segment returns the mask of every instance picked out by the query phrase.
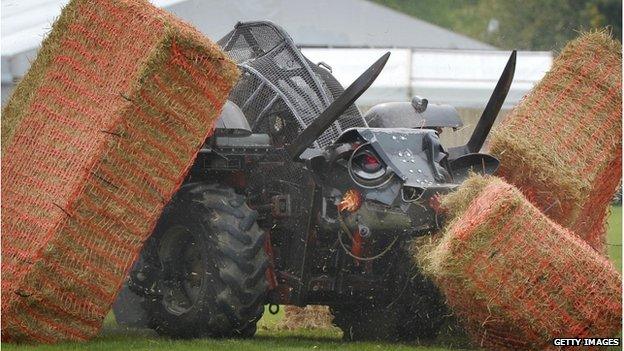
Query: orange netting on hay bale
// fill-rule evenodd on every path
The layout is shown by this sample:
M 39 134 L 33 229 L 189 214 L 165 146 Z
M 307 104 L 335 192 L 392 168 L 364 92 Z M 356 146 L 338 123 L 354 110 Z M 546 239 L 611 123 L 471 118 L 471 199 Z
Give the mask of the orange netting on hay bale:
M 75 0 L 66 6 L 25 78 L 20 82 L 2 114 L 3 157 L 2 162 L 2 340 L 52 343 L 64 340 L 86 340 L 97 333 L 127 272 L 153 228 L 163 208 L 179 185 L 202 143 L 211 131 L 238 73 L 235 65 L 216 46 L 192 28 L 144 0 Z
M 445 295 L 448 303 L 476 345 L 494 350 L 509 349 L 548 349 L 554 337 L 610 337 L 618 333 L 621 327 L 621 276 L 607 259 L 594 250 L 578 236 L 547 218 L 514 187 L 496 178 L 475 177 L 470 179 L 455 193 L 447 196 L 443 201 L 443 206 L 452 210 L 451 215 L 455 216 L 447 227 L 440 241 L 419 257 L 426 271 L 431 274 Z
M 622 89 L 621 74 L 621 44 L 611 38 L 607 33 L 601 31 L 585 34 L 568 44 L 554 61 L 552 68 L 542 80 L 509 115 L 494 133 L 490 144 L 491 150 L 501 161 L 499 175 L 522 190 L 527 197 L 552 219 L 580 235 L 600 252 L 604 252 L 605 236 L 605 225 L 610 202 L 621 178 Z
M 305 329 L 322 329 L 333 328 L 332 320 L 333 318 L 328 306 L 324 306 L 310 305 L 303 307 L 288 305 L 284 307 L 284 317 L 277 326 L 278 329 L 288 330 Z

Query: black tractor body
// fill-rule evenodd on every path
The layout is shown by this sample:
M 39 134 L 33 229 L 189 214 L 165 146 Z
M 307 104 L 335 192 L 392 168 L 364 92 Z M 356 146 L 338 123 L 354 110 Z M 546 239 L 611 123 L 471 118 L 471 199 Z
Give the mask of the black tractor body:
M 510 59 L 474 133 L 467 145 L 448 149 L 439 141 L 441 128 L 457 128 L 463 126 L 454 107 L 437 105 L 417 97 L 409 102 L 395 102 L 373 106 L 364 117 L 353 102 L 365 91 L 382 69 L 389 54 L 384 55 L 346 90 L 338 83 L 327 66 L 310 63 L 281 28 L 269 22 L 240 23 L 218 43 L 238 64 L 243 76 L 232 91 L 214 133 L 204 144 L 185 182 L 166 209 L 130 275 L 126 289 L 133 293 L 133 307 L 118 300 L 115 312 L 137 307 L 136 297 L 140 297 L 140 320 L 165 335 L 176 337 L 225 336 L 252 336 L 264 305 L 329 305 L 346 339 L 411 340 L 433 338 L 447 313 L 440 294 L 413 264 L 410 246 L 414 239 L 437 232 L 445 218 L 436 211 L 437 196 L 453 191 L 472 172 L 492 174 L 498 166 L 496 158 L 479 152 L 505 98 L 514 73 L 515 52 Z

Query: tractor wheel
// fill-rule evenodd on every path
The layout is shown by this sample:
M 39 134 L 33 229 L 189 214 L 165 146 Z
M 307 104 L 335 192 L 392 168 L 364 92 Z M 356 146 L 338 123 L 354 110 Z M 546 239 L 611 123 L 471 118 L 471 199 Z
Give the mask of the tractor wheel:
M 143 305 L 145 298 L 138 295 L 128 288 L 127 284 L 124 284 L 119 292 L 115 301 L 113 304 L 113 310 L 116 323 L 120 326 L 128 328 L 148 328 L 149 324 L 148 317 Z
M 388 277 L 389 291 L 395 291 L 400 294 L 391 302 L 379 303 L 374 300 L 366 303 L 337 305 L 330 307 L 334 317 L 333 323 L 343 331 L 343 338 L 348 341 L 386 341 L 397 342 L 429 341 L 436 338 L 439 330 L 446 320 L 449 314 L 442 295 L 429 279 L 422 276 L 419 272 L 415 272 L 408 254 L 404 252 L 397 255 L 395 262 L 396 272 L 402 272 L 393 277 Z
M 398 319 L 394 310 L 385 310 L 372 304 L 350 304 L 330 306 L 330 310 L 334 317 L 333 324 L 343 331 L 343 339 L 346 341 L 396 341 L 400 340 L 397 330 Z
M 391 305 L 377 305 L 371 303 L 340 305 L 332 306 L 331 311 L 334 316 L 333 323 L 343 331 L 343 339 L 349 341 L 377 341 L 400 342 L 427 341 L 435 339 L 448 314 L 443 299 L 436 290 L 415 290 L 403 292 L 406 296 L 402 296 Z
M 435 286 L 431 280 L 420 275 L 413 278 L 404 296 L 399 299 L 397 308 L 401 311 L 399 320 L 398 333 L 401 341 L 429 341 L 436 338 L 440 329 L 450 315 L 443 296 Z M 401 307 L 406 305 L 408 308 Z
M 265 277 L 268 261 L 264 248 L 264 233 L 256 223 L 257 212 L 250 209 L 245 203 L 244 197 L 236 194 L 233 190 L 214 185 L 194 183 L 184 186 L 165 209 L 152 238 L 144 250 L 143 258 L 147 264 L 157 268 L 158 273 L 153 285 L 155 293 L 145 299 L 145 306 L 150 318 L 150 326 L 162 335 L 178 338 L 219 337 L 250 337 L 255 334 L 257 321 L 261 318 L 268 285 Z

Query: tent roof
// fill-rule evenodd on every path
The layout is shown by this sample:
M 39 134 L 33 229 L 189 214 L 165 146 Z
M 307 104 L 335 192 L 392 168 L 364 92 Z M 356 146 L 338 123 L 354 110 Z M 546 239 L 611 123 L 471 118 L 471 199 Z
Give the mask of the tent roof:
M 165 7 L 170 11 L 189 21 L 211 38 L 218 39 L 230 30 L 236 22 L 266 19 L 282 26 L 293 38 L 299 46 L 346 47 L 401 47 L 418 48 L 491 50 L 495 48 L 487 44 L 386 7 L 364 0 L 230 0 L 179 0 L 170 2 Z
M 305 0 L 210 0 L 150 0 L 156 5 L 172 12 L 195 25 L 210 38 L 217 39 L 226 33 L 239 21 L 266 19 L 276 22 L 288 31 L 298 45 L 305 46 L 391 47 L 405 47 L 455 49 L 495 49 L 489 45 L 382 6 L 363 0 L 342 0 L 338 1 L 326 0 L 311 1 Z M 8 57 L 37 49 L 45 35 L 49 32 L 52 23 L 68 0 L 1 0 L 1 47 L 2 57 Z

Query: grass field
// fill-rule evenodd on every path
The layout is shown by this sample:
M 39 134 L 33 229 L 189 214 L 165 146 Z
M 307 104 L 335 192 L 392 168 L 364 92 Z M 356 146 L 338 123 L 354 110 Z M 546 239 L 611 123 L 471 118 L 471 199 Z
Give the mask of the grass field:
M 608 252 L 611 259 L 619 271 L 622 272 L 622 206 L 613 206 L 611 214 L 609 219 L 608 244 Z
M 300 350 L 353 350 L 361 351 L 384 350 L 406 350 L 417 351 L 454 350 L 465 349 L 467 345 L 465 340 L 449 331 L 445 330 L 436 345 L 417 345 L 370 343 L 345 343 L 341 341 L 341 332 L 336 329 L 326 330 L 302 330 L 291 332 L 276 330 L 275 326 L 282 317 L 281 313 L 274 315 L 266 313 L 259 326 L 259 332 L 252 340 L 216 340 L 206 339 L 186 341 L 171 340 L 159 337 L 153 332 L 146 330 L 130 330 L 116 326 L 112 315 L 108 316 L 100 336 L 87 343 L 68 343 L 50 346 L 45 345 L 36 346 L 1 344 L 4 350 L 26 351 L 97 350 L 105 351 L 112 350 L 161 350 L 166 351 L 189 350 L 213 350 L 236 351 L 240 350 L 261 351 Z M 608 239 L 610 257 L 620 272 L 622 268 L 622 207 L 614 207 L 610 217 Z

